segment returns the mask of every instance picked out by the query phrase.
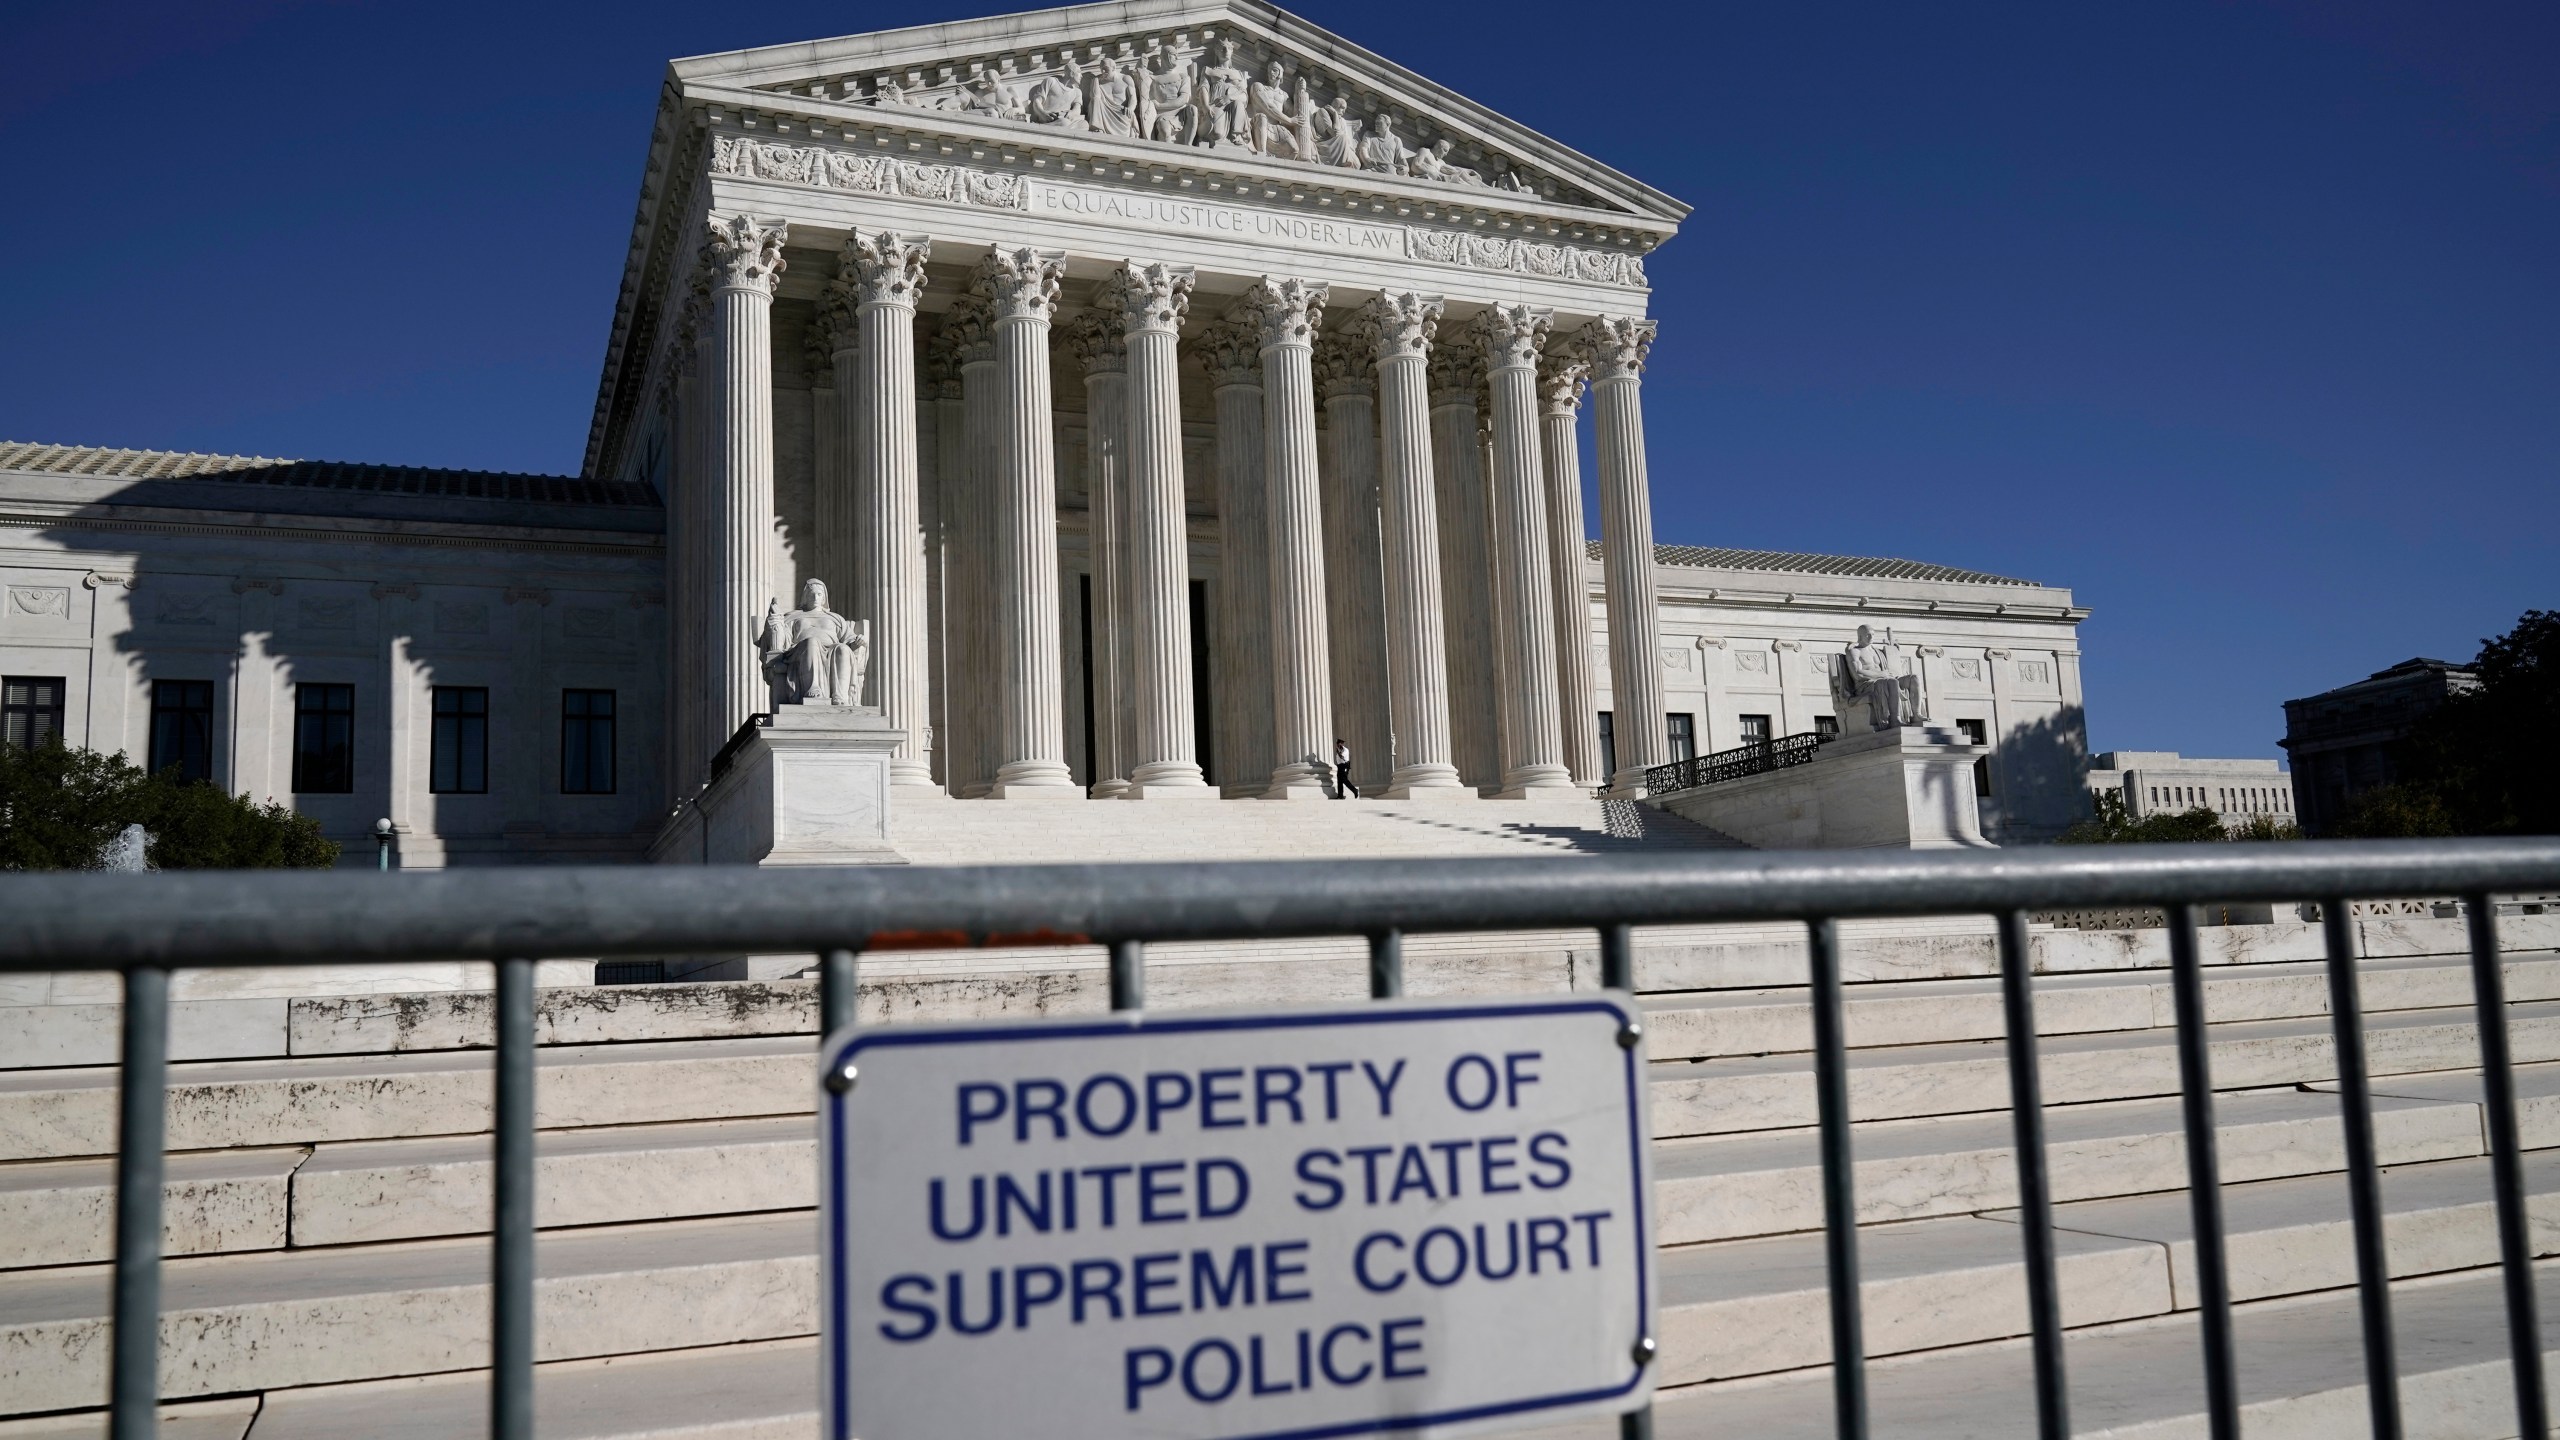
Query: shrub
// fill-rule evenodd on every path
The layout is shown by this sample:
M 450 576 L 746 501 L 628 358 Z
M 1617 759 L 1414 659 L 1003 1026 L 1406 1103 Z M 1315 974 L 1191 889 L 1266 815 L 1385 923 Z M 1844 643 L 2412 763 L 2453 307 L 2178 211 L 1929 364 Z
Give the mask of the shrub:
M 0 869 L 37 870 L 96 868 L 103 848 L 129 824 L 141 824 L 153 838 L 147 855 L 154 867 L 166 869 L 322 868 L 335 864 L 340 846 L 322 836 L 318 822 L 272 800 L 262 805 L 204 783 L 179 781 L 175 769 L 151 776 L 123 756 L 53 743 L 27 750 L 0 744 Z

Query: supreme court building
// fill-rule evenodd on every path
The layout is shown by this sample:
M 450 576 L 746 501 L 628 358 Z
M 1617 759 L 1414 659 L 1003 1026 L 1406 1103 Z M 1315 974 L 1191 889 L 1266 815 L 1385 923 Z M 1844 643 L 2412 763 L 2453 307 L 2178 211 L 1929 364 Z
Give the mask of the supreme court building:
M 1713 342 L 1655 330 L 1645 265 L 1689 207 L 1259 0 L 1152 0 L 908 29 L 675 61 L 661 96 L 581 476 L 504 476 L 26 444 L 0 448 L 0 646 L 12 721 L 298 803 L 351 843 L 391 818 L 408 865 L 657 858 L 726 746 L 769 705 L 755 622 L 823 580 L 832 608 L 870 625 L 867 694 L 895 730 L 893 806 L 1328 798 L 1337 738 L 1365 795 L 1398 805 L 1632 797 L 1666 760 L 1824 728 L 1830 664 L 1860 622 L 1894 632 L 1950 723 L 1996 748 L 1982 775 L 1985 831 L 2007 843 L 2052 836 L 2084 806 L 2076 607 L 2068 590 L 1929 564 L 1657 544 L 1649 487 L 1721 484 L 1682 458 L 1647 455 L 1644 370 L 1654 347 Z M 1596 534 L 1583 518 L 1585 434 L 1596 467 Z

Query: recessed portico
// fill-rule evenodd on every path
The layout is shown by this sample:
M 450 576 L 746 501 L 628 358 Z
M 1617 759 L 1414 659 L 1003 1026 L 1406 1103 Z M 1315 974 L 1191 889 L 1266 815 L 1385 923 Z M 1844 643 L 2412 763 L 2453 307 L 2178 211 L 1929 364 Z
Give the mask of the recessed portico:
M 618 474 L 665 456 L 675 633 L 673 784 L 684 793 L 759 703 L 745 624 L 798 573 L 826 576 L 877 638 L 875 697 L 906 740 L 892 766 L 901 792 L 997 797 L 1325 796 L 1340 738 L 1370 792 L 1417 798 L 1557 793 L 1601 784 L 1579 594 L 1580 474 L 1573 457 L 1584 376 L 1617 392 L 1601 416 L 1603 513 L 1645 529 L 1612 539 L 1608 613 L 1630 619 L 1610 649 L 1615 694 L 1660 694 L 1659 653 L 1647 583 L 1645 472 L 1636 391 L 1652 332 L 1641 256 L 1674 230 L 1687 207 L 1277 11 L 1239 0 L 1175 7 L 1093 6 L 676 63 L 590 461 Z M 775 374 L 799 355 L 812 393 L 810 534 L 776 544 Z M 1666 759 L 1660 727 L 1626 726 L 1615 742 L 1622 777 Z

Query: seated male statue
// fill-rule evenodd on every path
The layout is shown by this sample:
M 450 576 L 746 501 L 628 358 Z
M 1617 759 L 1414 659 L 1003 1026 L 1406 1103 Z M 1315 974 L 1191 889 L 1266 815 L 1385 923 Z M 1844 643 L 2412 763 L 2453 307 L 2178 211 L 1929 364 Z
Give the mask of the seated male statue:
M 868 622 L 850 619 L 830 610 L 825 582 L 811 578 L 804 587 L 802 608 L 783 613 L 777 600 L 770 601 L 756 640 L 773 705 L 804 704 L 854 706 L 860 703 L 869 653 Z

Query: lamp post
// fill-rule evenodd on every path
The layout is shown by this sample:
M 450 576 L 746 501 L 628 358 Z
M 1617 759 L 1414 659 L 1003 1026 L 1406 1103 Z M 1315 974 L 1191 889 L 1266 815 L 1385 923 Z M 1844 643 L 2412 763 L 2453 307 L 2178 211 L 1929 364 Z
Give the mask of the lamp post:
M 377 869 L 387 873 L 392 867 L 392 857 L 394 830 L 393 822 L 389 818 L 378 819 L 374 829 L 377 845 Z

